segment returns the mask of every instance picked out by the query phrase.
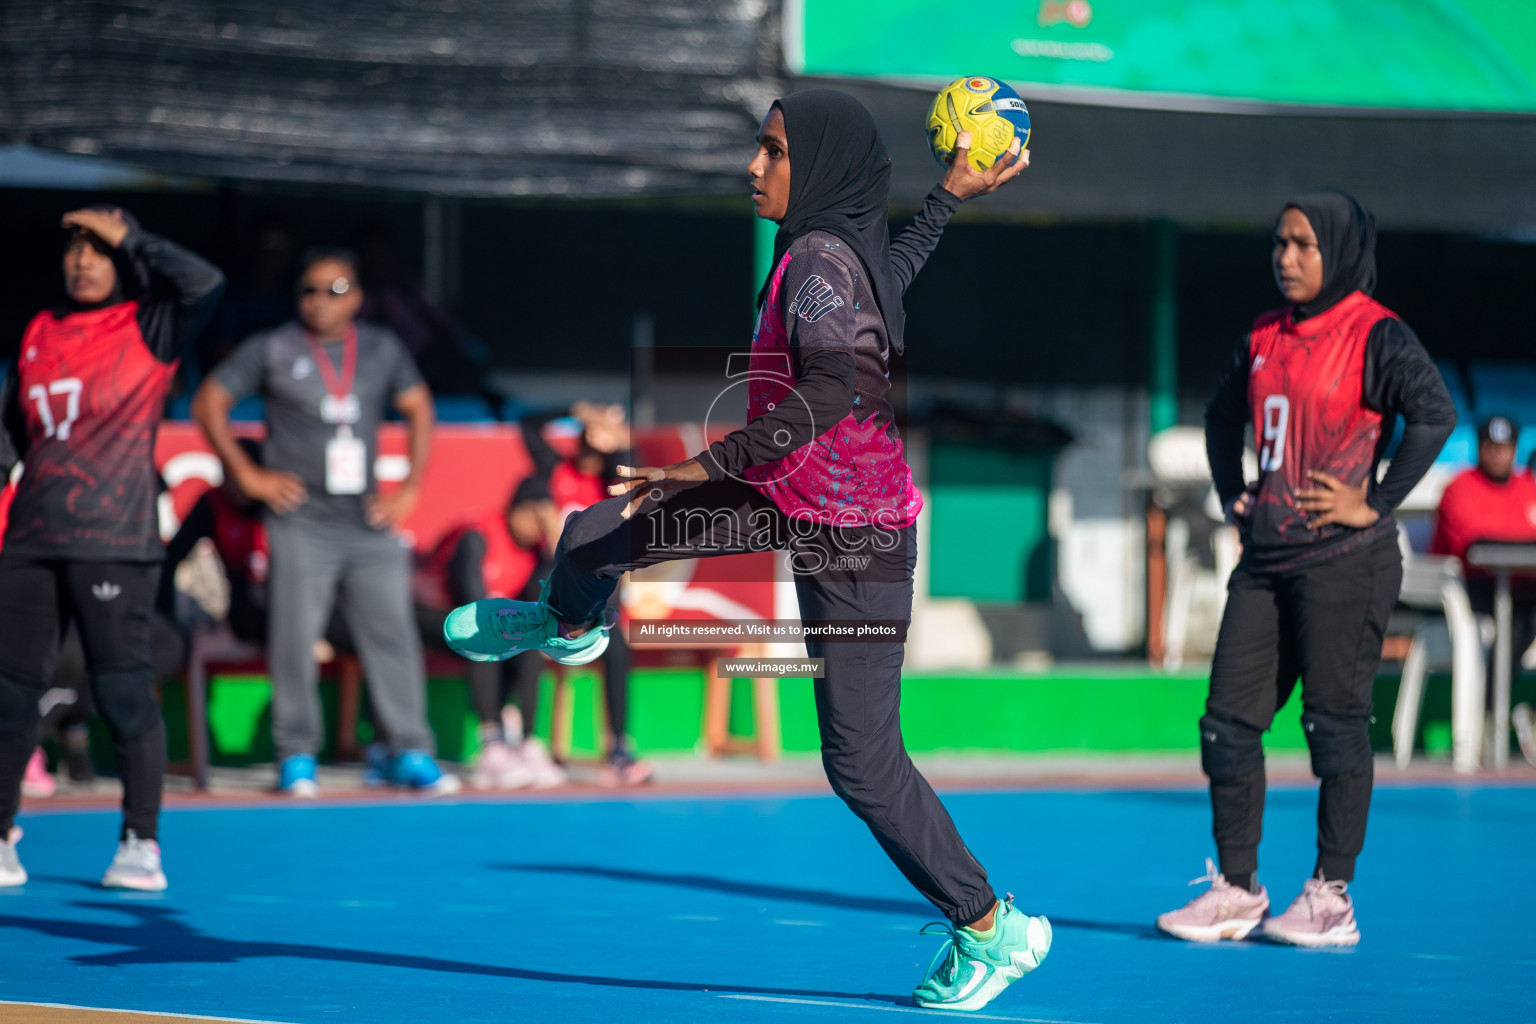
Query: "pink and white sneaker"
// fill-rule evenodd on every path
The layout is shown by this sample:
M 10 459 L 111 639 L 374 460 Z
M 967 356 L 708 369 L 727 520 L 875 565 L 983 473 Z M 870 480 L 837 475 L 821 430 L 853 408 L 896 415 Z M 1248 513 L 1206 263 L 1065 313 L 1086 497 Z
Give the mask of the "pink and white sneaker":
M 47 770 L 45 753 L 41 747 L 36 747 L 27 764 L 21 787 L 22 796 L 33 798 L 48 798 L 55 795 L 57 787 L 56 779 Z
M 1304 884 L 1303 891 L 1283 914 L 1266 919 L 1261 933 L 1266 940 L 1301 946 L 1315 947 L 1356 945 L 1360 938 L 1351 897 L 1347 893 L 1347 883 L 1340 880 L 1326 881 L 1320 878 L 1310 878 Z
M 568 781 L 567 772 L 554 759 L 546 745 L 536 737 L 527 737 L 515 751 L 531 776 L 531 784 L 533 788 L 551 788 L 563 785 Z
M 473 788 L 485 790 L 512 790 L 527 787 L 533 783 L 533 775 L 523 758 L 506 743 L 490 742 L 483 745 L 475 761 L 470 780 Z
M 1205 942 L 1245 939 L 1263 920 L 1269 906 L 1268 891 L 1262 888 L 1256 894 L 1229 884 L 1211 859 L 1206 858 L 1206 876 L 1192 880 L 1189 884 L 1211 883 L 1208 890 L 1181 908 L 1158 916 L 1155 926 L 1162 932 L 1188 941 Z

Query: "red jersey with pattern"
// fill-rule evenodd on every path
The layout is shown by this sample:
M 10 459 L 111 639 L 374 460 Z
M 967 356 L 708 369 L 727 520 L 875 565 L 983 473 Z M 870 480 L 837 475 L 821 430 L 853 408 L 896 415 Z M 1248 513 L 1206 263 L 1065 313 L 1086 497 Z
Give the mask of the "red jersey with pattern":
M 231 575 L 241 574 L 251 583 L 266 583 L 270 569 L 269 547 L 261 506 L 241 507 L 220 488 L 215 488 L 207 493 L 212 518 L 211 538 L 223 564 Z
M 48 310 L 35 316 L 25 331 L 18 362 L 17 400 L 26 424 L 28 447 L 5 535 L 6 552 L 22 557 L 101 561 L 159 561 L 165 552 L 157 528 L 157 478 L 152 455 L 163 404 L 178 362 L 157 359 L 140 331 L 137 301 L 127 301 L 99 309 L 58 315 Z
M 552 499 L 557 509 L 561 521 L 573 511 L 581 511 L 607 498 L 606 487 L 601 477 L 582 473 L 572 461 L 566 460 L 557 464 L 550 473 L 548 484 Z
M 1366 348 L 1371 328 L 1383 318 L 1396 318 L 1392 311 L 1357 291 L 1328 310 L 1298 324 L 1292 322 L 1290 307 L 1260 316 L 1250 333 L 1249 401 L 1259 459 L 1259 473 L 1248 541 L 1257 560 L 1275 567 L 1298 566 L 1308 562 L 1308 550 L 1344 534 L 1357 534 L 1361 542 L 1377 537 L 1390 517 L 1365 530 L 1334 524 L 1310 531 L 1306 514 L 1297 504 L 1296 491 L 1316 485 L 1306 476 L 1309 471 L 1327 472 L 1352 487 L 1360 487 L 1375 467 L 1381 446 L 1383 416 L 1365 405 L 1363 398 Z M 1325 557 L 1333 557 L 1355 543 L 1328 544 Z
M 496 509 L 484 513 L 476 521 L 462 524 L 448 533 L 431 552 L 417 581 L 416 596 L 418 603 L 435 608 L 450 608 L 456 603 L 451 594 L 448 579 L 450 562 L 466 534 L 477 531 L 485 541 L 486 552 L 482 567 L 482 578 L 488 598 L 518 599 L 539 565 L 538 553 L 517 544 L 511 536 L 505 511 Z

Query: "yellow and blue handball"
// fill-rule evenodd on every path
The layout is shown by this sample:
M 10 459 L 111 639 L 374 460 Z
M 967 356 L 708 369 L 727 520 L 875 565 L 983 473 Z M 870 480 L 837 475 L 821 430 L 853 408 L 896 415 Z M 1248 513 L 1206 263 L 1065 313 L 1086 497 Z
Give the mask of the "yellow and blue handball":
M 941 165 L 949 166 L 960 131 L 971 131 L 970 163 L 979 171 L 986 171 L 1007 150 L 1016 136 L 1020 141 L 1021 149 L 1028 146 L 1031 128 L 1029 115 L 1024 102 L 1017 92 L 1005 83 L 985 75 L 958 78 L 936 94 L 927 119 L 927 132 L 932 152 Z

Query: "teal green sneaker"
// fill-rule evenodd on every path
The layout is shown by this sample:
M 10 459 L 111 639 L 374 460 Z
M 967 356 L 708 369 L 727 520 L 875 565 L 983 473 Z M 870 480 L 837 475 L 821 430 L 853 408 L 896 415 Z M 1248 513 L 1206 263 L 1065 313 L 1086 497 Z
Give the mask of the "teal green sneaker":
M 495 598 L 482 600 L 453 609 L 444 623 L 444 639 L 453 651 L 470 660 L 485 662 L 502 661 L 525 651 L 539 650 L 558 663 L 572 666 L 587 664 L 603 654 L 608 644 L 608 632 L 613 624 L 609 615 L 582 635 L 574 638 L 562 635 L 560 622 L 548 604 L 548 585 L 544 581 L 539 601 L 518 601 Z
M 975 1011 L 985 1006 L 1010 984 L 1039 966 L 1049 952 L 1053 931 L 1045 916 L 1028 916 L 1013 908 L 1011 895 L 999 905 L 993 937 L 983 942 L 963 928 L 956 928 L 945 922 L 934 922 L 922 928 L 922 934 L 946 934 L 949 938 L 931 962 L 925 979 L 914 992 L 914 1000 L 918 1006 L 931 1009 Z

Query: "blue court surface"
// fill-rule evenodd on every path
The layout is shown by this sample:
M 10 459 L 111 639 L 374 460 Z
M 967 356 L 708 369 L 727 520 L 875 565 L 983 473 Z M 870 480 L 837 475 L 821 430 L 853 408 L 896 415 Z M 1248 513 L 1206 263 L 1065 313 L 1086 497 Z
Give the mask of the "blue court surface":
M 833 796 L 660 797 L 174 810 L 161 832 L 172 889 L 162 896 L 112 894 L 96 886 L 116 833 L 115 813 L 60 812 L 25 815 L 21 852 L 34 880 L 21 890 L 0 890 L 0 999 L 289 1022 L 878 1021 L 919 1013 L 907 999 L 939 940 L 916 933 L 934 914 L 888 863 L 863 828 Z M 945 800 L 998 888 L 1054 921 L 1055 945 L 1046 963 L 972 1019 L 1067 1022 L 1536 1020 L 1536 949 L 1531 940 L 1536 787 L 1379 787 L 1355 895 L 1364 938 L 1355 950 L 1307 951 L 1250 943 L 1199 946 L 1160 938 L 1149 925 L 1157 913 L 1183 902 L 1210 846 L 1206 798 L 1202 790 L 963 792 Z M 1315 789 L 1282 787 L 1270 794 L 1262 876 L 1283 908 L 1311 868 Z

